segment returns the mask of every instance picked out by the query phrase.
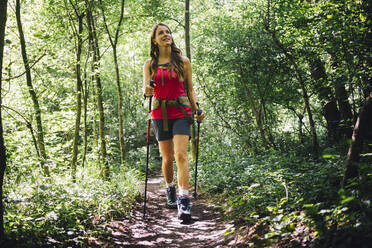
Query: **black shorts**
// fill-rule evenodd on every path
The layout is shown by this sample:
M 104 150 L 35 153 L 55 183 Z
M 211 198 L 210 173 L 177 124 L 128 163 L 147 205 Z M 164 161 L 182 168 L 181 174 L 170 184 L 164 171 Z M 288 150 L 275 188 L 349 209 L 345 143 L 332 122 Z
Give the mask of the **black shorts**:
M 182 134 L 186 135 L 191 136 L 190 125 L 186 118 L 179 118 L 177 119 L 168 119 L 168 127 L 169 131 L 164 131 L 163 128 L 163 119 L 152 119 L 152 125 L 153 125 L 156 138 L 158 141 L 162 141 L 172 139 L 174 135 L 178 134 Z

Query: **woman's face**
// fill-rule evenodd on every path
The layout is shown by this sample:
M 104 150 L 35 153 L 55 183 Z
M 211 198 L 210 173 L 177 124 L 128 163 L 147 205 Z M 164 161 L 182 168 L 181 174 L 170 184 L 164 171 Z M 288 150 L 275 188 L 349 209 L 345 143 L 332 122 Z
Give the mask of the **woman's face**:
M 173 40 L 172 41 L 172 36 L 170 30 L 165 26 L 159 25 L 157 29 L 156 28 L 155 39 L 152 41 L 160 47 L 169 46 L 172 44 Z

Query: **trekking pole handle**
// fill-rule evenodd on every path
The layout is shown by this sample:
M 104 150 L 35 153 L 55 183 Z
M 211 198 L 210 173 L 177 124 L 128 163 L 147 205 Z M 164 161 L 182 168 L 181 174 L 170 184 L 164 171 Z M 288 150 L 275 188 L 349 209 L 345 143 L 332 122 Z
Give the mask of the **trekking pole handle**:
M 150 96 L 149 99 L 149 112 L 151 112 L 152 98 L 154 96 Z M 149 83 L 150 87 L 154 87 L 154 80 L 150 80 L 150 85 Z
M 150 136 L 151 122 L 151 118 L 149 117 L 148 121 L 147 136 L 147 142 L 149 145 L 150 141 Z M 152 97 L 151 95 L 149 98 L 149 110 L 148 108 L 149 113 L 151 113 Z M 154 80 L 150 80 L 150 86 L 153 87 L 154 87 Z
M 197 114 L 198 116 L 202 114 L 202 110 L 201 109 L 197 109 Z M 196 122 L 201 123 L 199 121 Z

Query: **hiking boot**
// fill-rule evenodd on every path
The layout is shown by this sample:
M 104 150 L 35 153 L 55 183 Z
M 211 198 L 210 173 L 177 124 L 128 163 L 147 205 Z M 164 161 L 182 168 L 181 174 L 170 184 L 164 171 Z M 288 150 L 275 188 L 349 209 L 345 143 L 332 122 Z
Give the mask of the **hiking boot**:
M 191 221 L 190 204 L 190 200 L 188 196 L 180 196 L 177 201 L 178 211 L 178 218 L 185 222 L 187 222 Z
M 175 208 L 177 207 L 177 203 L 176 190 L 175 186 L 170 186 L 172 187 L 168 187 L 166 188 L 167 200 L 167 204 L 166 204 L 168 208 Z

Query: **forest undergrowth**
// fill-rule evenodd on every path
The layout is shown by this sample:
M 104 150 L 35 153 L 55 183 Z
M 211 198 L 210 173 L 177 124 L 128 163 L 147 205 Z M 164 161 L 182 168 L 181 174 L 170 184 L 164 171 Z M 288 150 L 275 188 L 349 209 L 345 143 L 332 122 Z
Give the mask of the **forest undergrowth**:
M 372 229 L 370 204 L 371 194 L 368 189 L 372 186 L 371 174 L 368 170 L 369 156 L 362 158 L 361 175 L 365 175 L 358 184 L 354 183 L 342 191 L 340 187 L 344 166 L 346 146 L 335 148 L 324 148 L 320 159 L 314 160 L 306 151 L 306 145 L 289 148 L 287 152 L 272 149 L 254 154 L 249 154 L 241 149 L 233 148 L 212 136 L 206 136 L 201 139 L 199 175 L 199 190 L 206 194 L 224 209 L 225 221 L 234 223 L 234 227 L 225 233 L 226 237 L 233 237 L 241 244 L 257 247 L 349 247 L 356 244 L 365 248 L 371 240 L 370 234 Z M 9 167 L 7 171 L 5 213 L 5 225 L 9 240 L 17 241 L 18 247 L 31 247 L 51 245 L 57 247 L 64 247 L 68 245 L 75 247 L 84 247 L 92 237 L 106 239 L 108 235 L 107 223 L 115 218 L 130 218 L 129 213 L 132 208 L 140 200 L 144 180 L 145 150 L 140 148 L 128 154 L 130 162 L 126 171 L 118 169 L 112 171 L 111 180 L 101 180 L 99 169 L 91 163 L 78 170 L 76 183 L 72 183 L 69 170 L 56 166 L 52 170 L 51 178 L 44 177 L 39 169 L 29 169 L 20 173 L 16 167 Z M 159 171 L 159 163 L 152 152 L 151 172 Z M 193 162 L 190 155 L 190 174 L 194 175 Z M 191 181 L 193 186 L 193 175 Z
M 318 159 L 313 159 L 307 151 L 309 148 L 301 144 L 282 145 L 283 150 L 269 150 L 247 156 L 243 151 L 234 149 L 222 148 L 229 145 L 218 143 L 214 140 L 204 140 L 209 147 L 204 149 L 201 157 L 203 164 L 199 172 L 202 190 L 208 192 L 213 199 L 223 206 L 226 219 L 234 222 L 236 226 L 224 235 L 234 235 L 240 244 L 244 244 L 250 247 L 369 247 L 372 240 L 372 218 L 371 203 L 372 195 L 369 189 L 372 185 L 372 175 L 370 169 L 371 159 L 368 154 L 361 159 L 359 183 L 355 182 L 341 190 L 341 184 L 347 151 L 347 142 L 332 148 L 328 147 L 326 141 L 322 144 L 322 156 Z
M 117 216 L 125 217 L 140 194 L 140 173 L 132 169 L 122 172 L 113 172 L 110 180 L 103 180 L 99 175 L 99 170 L 91 166 L 79 169 L 77 181 L 73 183 L 68 171 L 61 172 L 56 169 L 50 178 L 43 177 L 39 170 L 34 170 L 22 178 L 16 177 L 17 188 L 11 182 L 15 178 L 9 175 L 5 190 L 7 198 L 5 205 L 5 225 L 9 240 L 16 241 L 17 247 L 86 247 L 88 239 L 92 237 L 97 238 L 106 237 L 108 233 L 105 224 Z

